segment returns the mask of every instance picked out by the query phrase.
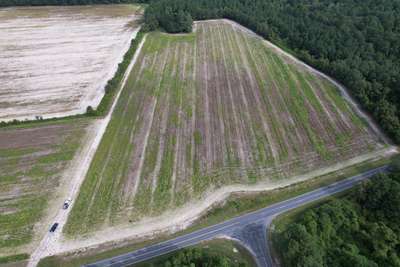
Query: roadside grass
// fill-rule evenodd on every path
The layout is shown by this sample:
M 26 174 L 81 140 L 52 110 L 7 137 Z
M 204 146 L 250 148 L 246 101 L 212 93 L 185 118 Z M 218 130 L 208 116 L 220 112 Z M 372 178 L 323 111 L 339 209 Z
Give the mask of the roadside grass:
M 52 256 L 42 259 L 39 264 L 39 267 L 68 267 L 79 266 L 139 249 L 146 246 L 168 240 L 178 236 L 192 232 L 224 221 L 259 209 L 287 199 L 291 198 L 344 179 L 368 170 L 391 163 L 393 159 L 399 158 L 396 156 L 392 158 L 385 158 L 375 161 L 369 161 L 358 164 L 336 172 L 327 174 L 323 176 L 314 178 L 310 180 L 279 189 L 275 190 L 258 193 L 239 193 L 233 194 L 225 201 L 216 205 L 208 212 L 200 218 L 191 226 L 184 230 L 171 235 L 167 234 L 160 234 L 153 239 L 149 240 L 136 240 L 131 243 L 120 244 L 118 248 L 112 247 L 116 245 L 105 246 L 101 248 L 89 249 L 84 252 L 72 252 L 69 254 Z
M 224 256 L 230 259 L 231 261 L 239 263 L 246 263 L 250 266 L 257 266 L 252 256 L 245 248 L 234 241 L 229 240 L 225 239 L 214 239 L 209 241 L 205 241 L 197 245 L 189 247 L 187 248 L 190 249 L 195 248 L 205 250 L 209 256 Z M 180 249 L 180 250 L 161 256 L 151 260 L 136 264 L 132 265 L 132 267 L 145 267 L 164 266 L 163 263 L 170 257 L 178 255 L 184 249 Z
M 189 248 L 200 248 L 205 249 L 212 255 L 224 255 L 235 261 L 248 263 L 251 266 L 255 266 L 255 263 L 250 253 L 243 247 L 237 243 L 233 241 L 225 239 L 213 239 L 215 240 L 205 241 L 194 246 L 188 247 Z M 49 257 L 44 259 L 40 261 L 38 267 L 76 267 L 98 260 L 120 254 L 125 253 L 133 249 L 139 248 L 140 247 L 133 248 L 132 246 L 128 249 L 124 248 L 116 249 L 111 252 L 104 252 L 100 255 L 91 257 L 89 262 L 88 259 L 82 258 L 76 258 L 72 260 L 55 256 Z M 169 257 L 175 255 L 182 250 L 177 250 L 177 251 L 152 259 L 151 260 L 132 265 L 132 267 L 149 267 L 153 266 L 158 263 L 159 264 L 166 260 Z
M 14 129 L 29 129 L 35 127 L 42 127 L 56 124 L 59 125 L 67 124 L 72 123 L 71 120 L 75 122 L 84 121 L 88 121 L 92 119 L 84 114 L 80 114 L 82 115 L 76 115 L 57 118 L 52 118 L 40 120 L 23 121 L 14 124 L 12 123 L 4 125 L 0 125 L 0 130 L 5 129 L 9 130 Z
M 23 254 L 17 254 L 9 256 L 0 257 L 0 266 L 4 266 L 9 263 L 20 262 L 29 259 L 29 254 L 25 254 L 25 253 Z
M 268 206 L 305 193 L 313 190 L 347 178 L 370 169 L 385 165 L 391 162 L 391 160 L 386 158 L 373 162 L 365 162 L 344 169 L 337 172 L 331 173 L 302 182 L 278 189 L 259 193 L 233 193 L 222 205 L 218 205 L 211 210 L 207 215 L 199 219 L 194 228 L 198 229 L 202 227 L 195 227 L 198 225 L 212 225 L 225 220 Z

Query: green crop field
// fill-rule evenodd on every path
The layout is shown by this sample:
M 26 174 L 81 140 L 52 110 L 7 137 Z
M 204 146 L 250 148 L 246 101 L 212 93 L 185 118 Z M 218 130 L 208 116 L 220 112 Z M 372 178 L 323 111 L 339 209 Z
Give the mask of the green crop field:
M 99 228 L 161 214 L 166 211 L 185 205 L 222 186 L 236 184 L 255 184 L 260 182 L 277 181 L 329 166 L 339 161 L 344 161 L 383 147 L 381 141 L 357 115 L 350 105 L 342 98 L 337 88 L 327 80 L 282 54 L 258 37 L 227 21 L 206 21 L 196 23 L 195 32 L 187 35 L 170 35 L 158 32 L 150 33 L 122 92 L 107 129 L 88 172 L 65 229 L 68 234 L 82 234 Z
M 88 124 L 87 120 L 80 120 L 72 122 L 36 124 L 28 127 L 16 127 L 0 129 L 0 256 L 21 251 L 26 252 L 24 246 L 28 245 L 35 235 L 34 228 L 44 214 L 48 204 L 61 182 L 62 173 L 74 156 L 79 146 Z

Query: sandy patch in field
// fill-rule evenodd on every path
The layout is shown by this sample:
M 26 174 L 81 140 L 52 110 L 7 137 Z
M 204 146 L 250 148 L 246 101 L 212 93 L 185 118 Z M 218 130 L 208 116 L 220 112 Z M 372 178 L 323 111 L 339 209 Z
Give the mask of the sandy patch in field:
M 113 6 L 57 7 L 48 7 L 12 8 L 0 9 L 0 64 L 1 68 L 0 77 L 0 121 L 6 121 L 14 119 L 33 119 L 37 116 L 50 117 L 59 117 L 85 112 L 88 105 L 97 106 L 102 98 L 106 82 L 113 77 L 118 64 L 129 47 L 131 39 L 136 35 L 142 12 L 139 6 L 115 5 Z

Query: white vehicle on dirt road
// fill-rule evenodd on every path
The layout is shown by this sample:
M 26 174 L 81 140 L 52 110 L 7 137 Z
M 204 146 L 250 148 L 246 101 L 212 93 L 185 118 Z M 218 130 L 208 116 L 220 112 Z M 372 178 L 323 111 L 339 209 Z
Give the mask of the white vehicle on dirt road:
M 63 208 L 64 210 L 68 209 L 68 208 L 70 205 L 72 201 L 71 197 L 70 199 L 69 197 L 68 200 L 67 198 L 63 204 Z

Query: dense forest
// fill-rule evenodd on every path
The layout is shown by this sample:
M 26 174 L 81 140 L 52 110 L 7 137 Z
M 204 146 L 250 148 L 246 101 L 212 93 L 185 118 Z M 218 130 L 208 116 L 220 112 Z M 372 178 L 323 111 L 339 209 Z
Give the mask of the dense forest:
M 400 124 L 399 120 L 400 100 L 400 1 L 394 0 L 285 0 L 161 0 L 152 2 L 145 12 L 145 20 L 150 30 L 160 27 L 170 32 L 188 31 L 189 18 L 196 20 L 216 18 L 230 18 L 253 30 L 264 37 L 290 50 L 300 58 L 310 64 L 334 77 L 350 89 L 353 95 L 395 141 L 400 144 Z
M 389 175 L 379 175 L 363 185 L 353 194 L 346 198 L 334 200 L 319 207 L 308 210 L 300 216 L 295 223 L 289 225 L 280 233 L 275 238 L 284 266 L 313 267 L 321 267 L 325 266 L 334 267 L 368 267 L 389 266 L 396 267 L 400 266 L 400 172 Z

